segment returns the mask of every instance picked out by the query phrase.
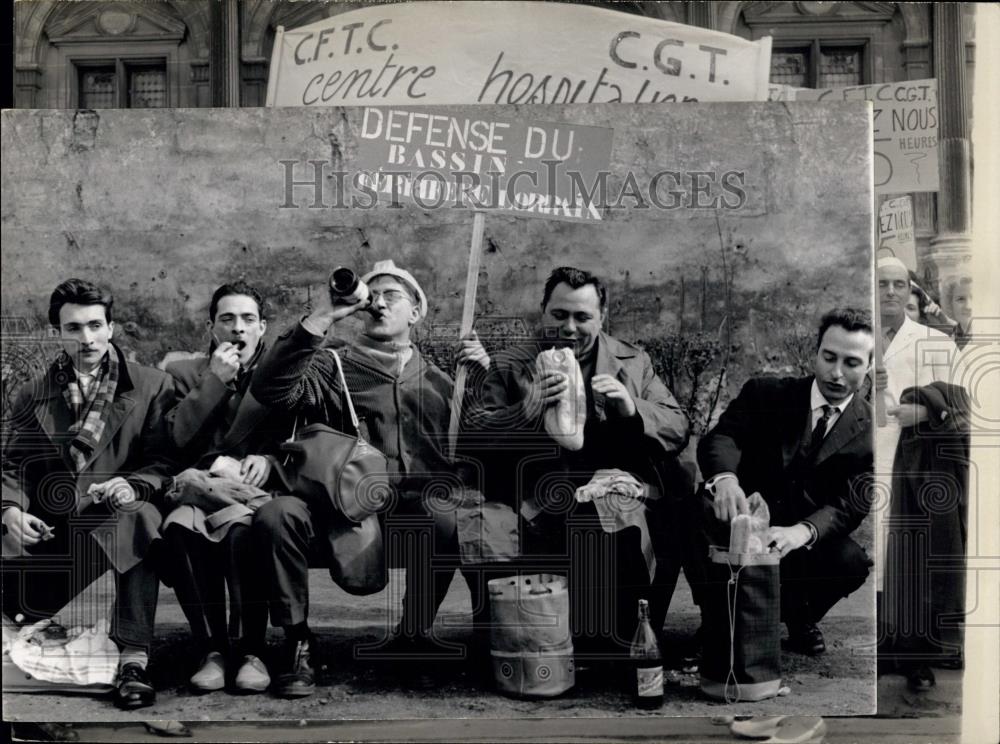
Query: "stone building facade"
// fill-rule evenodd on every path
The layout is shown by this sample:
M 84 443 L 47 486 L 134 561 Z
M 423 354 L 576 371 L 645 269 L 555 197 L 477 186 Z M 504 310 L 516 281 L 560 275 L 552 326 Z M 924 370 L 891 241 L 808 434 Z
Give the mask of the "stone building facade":
M 74 108 L 263 106 L 270 56 L 277 27 L 294 28 L 373 3 L 276 0 L 146 0 L 118 1 L 21 0 L 15 4 L 16 35 L 15 105 L 20 108 Z M 974 3 L 818 2 L 671 2 L 590 3 L 621 11 L 710 28 L 752 39 L 768 35 L 773 38 L 772 81 L 803 87 L 829 87 L 938 78 L 941 116 L 939 135 L 940 192 L 914 194 L 918 266 L 929 287 L 938 287 L 947 277 L 967 272 L 971 253 L 971 101 L 974 48 Z

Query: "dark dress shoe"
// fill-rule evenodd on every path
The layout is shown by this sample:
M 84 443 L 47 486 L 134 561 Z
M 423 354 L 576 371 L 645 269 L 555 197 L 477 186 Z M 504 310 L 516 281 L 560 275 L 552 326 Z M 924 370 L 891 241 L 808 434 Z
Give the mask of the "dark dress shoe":
M 823 635 L 815 624 L 807 623 L 802 625 L 789 626 L 789 636 L 785 645 L 788 650 L 807 655 L 818 655 L 827 651 Z
M 409 636 L 400 634 L 395 636 L 385 648 L 385 660 L 403 687 L 421 691 L 430 691 L 437 688 L 438 684 L 434 673 L 439 663 L 434 657 L 440 652 L 429 638 L 423 635 Z
M 932 671 L 928 665 L 913 665 L 907 672 L 907 683 L 910 690 L 916 692 L 921 692 L 928 691 L 936 685 L 936 680 Z
M 122 666 L 118 673 L 114 697 L 116 705 L 120 708 L 128 710 L 151 706 L 155 701 L 155 692 L 144 669 L 138 663 L 127 663 Z
M 296 698 L 307 697 L 315 692 L 315 674 L 311 664 L 311 645 L 310 641 L 303 640 L 295 642 L 286 642 L 287 671 L 279 676 L 273 686 L 275 695 L 284 698 Z
M 704 633 L 703 627 L 699 626 L 693 638 L 682 645 L 679 660 L 679 667 L 681 672 L 687 674 L 698 674 L 702 660 L 702 650 Z M 665 645 L 661 642 L 661 648 Z

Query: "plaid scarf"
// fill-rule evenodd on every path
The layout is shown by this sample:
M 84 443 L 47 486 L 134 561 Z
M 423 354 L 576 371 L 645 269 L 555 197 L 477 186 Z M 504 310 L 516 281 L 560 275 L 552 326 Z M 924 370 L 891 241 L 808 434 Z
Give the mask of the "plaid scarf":
M 74 436 L 69 445 L 69 452 L 78 472 L 82 471 L 90 457 L 100 443 L 117 387 L 119 376 L 119 363 L 116 350 L 112 346 L 101 362 L 97 375 L 86 396 L 81 389 L 72 359 L 66 352 L 62 352 L 56 361 L 57 368 L 67 380 L 63 388 L 63 396 L 75 418 L 75 422 L 68 432 Z

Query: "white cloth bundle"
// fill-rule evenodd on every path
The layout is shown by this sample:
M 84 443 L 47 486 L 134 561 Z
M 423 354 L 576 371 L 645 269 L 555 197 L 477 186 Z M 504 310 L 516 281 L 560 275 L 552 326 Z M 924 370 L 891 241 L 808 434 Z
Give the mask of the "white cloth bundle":
M 582 449 L 584 442 L 584 429 L 587 414 L 586 395 L 581 371 L 572 349 L 549 349 L 539 353 L 536 359 L 536 369 L 539 376 L 550 371 L 558 372 L 566 376 L 568 383 L 567 390 L 556 404 L 548 407 L 544 413 L 544 424 L 546 432 L 562 447 L 573 451 Z
M 215 458 L 208 471 L 210 475 L 217 477 L 225 477 L 238 482 L 242 482 L 243 478 L 241 461 L 230 456 L 222 455 Z
M 615 533 L 632 526 L 638 527 L 640 532 L 640 546 L 648 569 L 650 581 L 652 581 L 656 571 L 656 560 L 651 541 L 644 503 L 647 492 L 646 486 L 631 474 L 617 469 L 599 469 L 595 473 L 590 482 L 576 490 L 575 499 L 579 502 L 592 502 L 596 509 L 603 531 L 609 533 Z
M 37 679 L 53 683 L 79 685 L 112 684 L 116 676 L 119 657 L 118 648 L 108 635 L 108 622 L 103 619 L 93 626 L 62 629 L 50 619 L 44 619 L 19 631 L 16 637 L 9 637 L 6 627 L 4 645 L 9 647 L 10 659 L 18 668 Z

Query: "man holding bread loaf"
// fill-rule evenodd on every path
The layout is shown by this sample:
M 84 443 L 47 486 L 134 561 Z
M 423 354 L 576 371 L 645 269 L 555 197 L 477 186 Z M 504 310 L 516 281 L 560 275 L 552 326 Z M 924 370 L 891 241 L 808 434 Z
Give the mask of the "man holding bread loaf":
M 749 513 L 761 498 L 766 503 L 772 521 L 762 549 L 781 554 L 781 616 L 789 631 L 788 648 L 809 655 L 825 652 L 825 641 L 817 624 L 834 604 L 864 584 L 872 564 L 865 552 L 850 536 L 869 512 L 867 479 L 872 471 L 872 434 L 869 380 L 874 344 L 870 315 L 866 311 L 849 308 L 830 311 L 821 320 L 811 376 L 800 378 L 754 378 L 748 381 L 698 447 L 698 461 L 706 481 L 705 526 L 710 540 L 717 545 L 730 544 L 724 537 L 734 516 Z
M 648 533 L 630 528 L 606 535 L 599 524 L 599 509 L 608 505 L 578 491 L 595 479 L 634 486 L 635 499 L 619 508 L 642 515 L 645 528 L 646 509 L 671 487 L 663 467 L 683 449 L 688 439 L 688 420 L 675 399 L 654 372 L 649 356 L 637 347 L 610 336 L 602 330 L 608 307 L 607 289 L 599 278 L 578 268 L 562 267 L 553 270 L 545 285 L 541 304 L 542 316 L 540 337 L 496 354 L 474 400 L 466 402 L 463 452 L 478 452 L 486 468 L 486 498 L 508 502 L 521 516 L 521 550 L 525 569 L 566 572 L 570 579 L 577 652 L 592 650 L 617 654 L 626 649 L 634 628 L 637 599 L 651 597 Z

